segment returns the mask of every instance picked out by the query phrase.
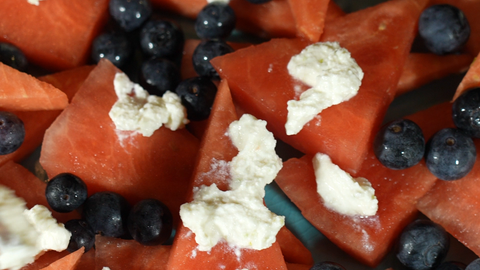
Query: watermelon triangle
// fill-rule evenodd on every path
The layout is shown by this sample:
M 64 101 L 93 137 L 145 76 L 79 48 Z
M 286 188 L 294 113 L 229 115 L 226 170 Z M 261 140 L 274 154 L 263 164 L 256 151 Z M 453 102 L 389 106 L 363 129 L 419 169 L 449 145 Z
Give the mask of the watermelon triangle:
M 313 42 L 317 42 L 323 32 L 327 10 L 329 6 L 330 0 L 288 0 L 296 23 L 297 33 L 296 37 L 302 37 L 307 39 Z
M 81 248 L 59 259 L 48 266 L 43 268 L 40 269 L 42 270 L 74 270 L 78 263 L 79 263 L 80 259 L 84 253 L 84 247 L 81 247 Z
M 290 263 L 305 265 L 311 267 L 314 262 L 311 253 L 295 235 L 285 226 L 280 229 L 277 235 L 277 242 L 279 243 L 282 253 L 287 264 Z
M 472 55 L 466 54 L 435 55 L 431 53 L 410 53 L 404 66 L 397 88 L 396 96 L 403 94 L 430 82 L 444 77 L 451 74 L 460 73 L 466 71 L 473 59 Z
M 299 159 L 294 158 L 286 161 L 275 181 L 285 193 L 300 210 L 305 218 L 335 244 L 360 262 L 375 268 L 389 251 L 401 230 L 415 218 L 417 213 L 415 203 L 436 183 L 436 177 L 431 174 L 423 161 L 415 166 L 404 170 L 391 170 L 380 164 L 372 152 L 369 152 L 367 158 L 360 171 L 353 176 L 368 178 L 375 190 L 375 194 L 379 202 L 379 209 L 376 215 L 368 218 L 351 217 L 339 214 L 325 207 L 321 198 L 316 191 L 316 183 L 312 161 L 313 155 L 307 155 Z M 446 121 L 449 111 L 446 103 L 407 117 L 417 123 L 422 129 L 427 140 L 439 129 L 452 126 L 452 121 Z
M 68 104 L 68 98 L 63 92 L 49 84 L 41 81 L 34 77 L 26 73 L 21 72 L 7 65 L 0 63 L 0 85 L 0 108 L 4 110 L 17 111 L 49 110 L 64 109 Z
M 456 100 L 459 96 L 468 90 L 475 87 L 480 87 L 480 52 L 468 68 L 467 72 L 462 80 L 459 85 L 456 91 L 452 100 L 452 101 Z
M 248 112 L 269 123 L 268 128 L 279 138 L 304 153 L 325 153 L 331 156 L 332 160 L 342 168 L 351 172 L 357 172 L 367 154 L 368 148 L 382 120 L 387 108 L 394 97 L 397 85 L 412 42 L 416 32 L 416 23 L 424 3 L 411 0 L 397 0 L 383 3 L 376 6 L 340 17 L 325 26 L 321 41 L 339 41 L 341 46 L 347 48 L 363 70 L 365 74 L 359 93 L 348 101 L 324 110 L 319 117 L 313 120 L 297 135 L 287 137 L 284 126 L 287 118 L 287 101 L 298 97 L 298 87 L 302 91 L 307 89 L 307 85 L 300 85 L 288 73 L 286 66 L 292 55 L 298 54 L 309 42 L 298 39 L 274 39 L 268 42 L 253 46 L 216 58 L 211 61 L 221 77 L 228 80 L 234 100 Z
M 27 265 L 21 268 L 21 270 L 38 270 L 47 267 L 52 263 L 66 256 L 68 256 L 69 252 L 65 250 L 66 251 L 59 252 L 51 250 L 50 250 L 38 257 L 36 259 L 33 263 Z
M 218 243 L 208 252 L 198 251 L 194 235 L 188 228 L 181 225 L 177 231 L 173 245 L 167 269 L 171 270 L 220 269 L 241 269 L 246 268 L 253 269 L 286 269 L 285 262 L 278 243 L 274 243 L 271 247 L 263 250 L 241 249 L 241 257 L 236 254 L 235 249 L 231 247 L 225 242 Z M 232 121 L 238 120 L 228 86 L 226 81 L 223 80 L 219 86 L 217 94 L 207 126 L 207 129 L 203 137 L 195 168 L 193 175 L 193 187 L 199 187 L 202 185 L 210 185 L 215 183 L 220 189 L 227 190 L 229 186 L 227 173 L 222 162 L 229 161 L 239 153 L 226 134 L 229 126 Z

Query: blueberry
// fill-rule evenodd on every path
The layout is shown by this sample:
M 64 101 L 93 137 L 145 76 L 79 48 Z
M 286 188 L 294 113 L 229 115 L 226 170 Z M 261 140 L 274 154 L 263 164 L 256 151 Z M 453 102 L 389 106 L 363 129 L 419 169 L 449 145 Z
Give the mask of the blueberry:
M 89 250 L 94 246 L 95 240 L 95 235 L 92 229 L 85 220 L 80 219 L 68 220 L 64 225 L 67 230 L 71 232 L 72 235 L 67 249 L 69 252 L 73 252 L 81 248 L 82 246 L 85 247 L 85 253 Z
M 138 28 L 151 16 L 152 10 L 150 0 L 110 0 L 109 5 L 109 12 L 112 17 L 125 31 L 129 32 L 134 30 Z
M 465 269 L 466 270 L 480 270 L 480 258 L 478 258 L 474 260 L 470 263 L 469 263 Z
M 22 145 L 25 138 L 25 130 L 24 126 L 23 121 L 14 114 L 10 112 L 0 111 L 0 155 L 4 155 L 9 154 L 14 152 Z
M 70 212 L 77 209 L 84 203 L 87 198 L 87 187 L 83 181 L 78 177 L 70 173 L 62 173 L 50 179 L 47 184 L 45 193 L 46 197 L 48 203 L 52 209 L 58 212 L 65 213 Z
M 476 138 L 480 138 L 480 87 L 476 87 L 465 92 L 461 95 L 453 102 L 452 109 L 452 117 L 456 127 L 460 129 L 470 136 Z
M 172 59 L 177 55 L 182 53 L 184 45 L 184 33 L 175 23 L 165 20 L 149 20 L 142 28 L 140 34 L 140 41 L 141 47 L 144 53 L 150 56 L 165 57 Z
M 266 3 L 272 1 L 270 0 L 246 0 L 249 2 L 255 4 L 261 4 Z
M 128 236 L 127 222 L 130 209 L 130 205 L 125 198 L 118 194 L 113 192 L 98 192 L 89 197 L 84 204 L 83 213 L 85 219 L 95 233 L 100 233 L 103 235 L 113 237 L 124 237 Z
M 132 53 L 132 47 L 129 40 L 126 35 L 120 32 L 108 32 L 100 35 L 95 38 L 92 44 L 92 49 L 91 56 L 95 63 L 98 63 L 102 58 L 106 58 L 116 66 L 120 68 L 125 65 Z
M 195 31 L 198 36 L 203 39 L 220 38 L 225 38 L 229 36 L 235 27 L 236 19 L 234 10 L 227 4 L 218 2 L 213 2 L 208 4 L 199 12 L 194 25 Z
M 25 72 L 28 66 L 28 62 L 26 57 L 20 49 L 14 45 L 8 43 L 0 42 L 0 62 L 16 69 L 20 71 Z
M 152 95 L 162 96 L 167 90 L 174 92 L 181 80 L 181 75 L 179 70 L 175 64 L 171 61 L 166 59 L 154 57 L 144 62 L 141 67 L 140 84 Z
M 466 265 L 460 262 L 450 261 L 445 261 L 447 262 L 443 262 L 434 270 L 465 270 Z
M 144 245 L 157 245 L 162 244 L 168 240 L 172 232 L 173 220 L 171 212 L 166 205 L 159 201 L 154 199 L 146 199 L 137 203 L 130 212 L 128 219 L 128 229 L 133 239 Z
M 468 40 L 470 35 L 470 27 L 467 18 L 461 10 L 451 5 L 445 4 L 440 5 L 433 5 L 423 11 L 419 19 L 418 27 L 419 31 L 419 34 L 424 41 L 427 48 L 434 53 L 440 55 L 459 51 Z
M 425 155 L 427 168 L 438 178 L 444 180 L 457 180 L 467 175 L 472 169 L 476 159 L 476 148 L 473 140 L 458 129 L 450 128 L 446 128 L 437 132 L 427 143 Z
M 416 165 L 423 158 L 425 150 L 425 140 L 421 128 L 413 121 L 406 119 L 399 119 L 384 125 L 376 135 L 374 142 L 374 152 L 379 161 L 385 166 L 391 169 L 404 169 Z
M 399 237 L 397 245 L 396 256 L 403 265 L 412 270 L 424 270 L 433 269 L 441 263 L 447 254 L 449 247 L 449 237 L 446 231 L 440 226 L 429 220 L 421 219 L 413 222 L 405 227 Z
M 175 91 L 182 101 L 183 105 L 187 110 L 188 119 L 192 121 L 199 121 L 204 120 L 208 118 L 214 101 L 217 90 L 216 85 L 207 78 L 203 77 L 194 77 L 182 81 L 177 87 Z
M 233 52 L 233 50 L 225 41 L 221 40 L 202 40 L 195 49 L 192 58 L 194 68 L 198 75 L 206 77 L 213 79 L 219 79 L 219 75 L 213 67 L 210 62 L 210 60 L 218 56 L 224 55 L 228 53 Z
M 320 263 L 316 263 L 309 269 L 312 270 L 344 270 L 346 269 L 342 266 L 336 263 L 332 262 L 318 262 Z

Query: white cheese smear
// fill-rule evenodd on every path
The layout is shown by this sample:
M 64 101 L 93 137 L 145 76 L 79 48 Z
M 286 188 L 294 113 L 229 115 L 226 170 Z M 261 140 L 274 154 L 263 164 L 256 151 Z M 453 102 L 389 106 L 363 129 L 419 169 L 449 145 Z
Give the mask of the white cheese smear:
M 44 205 L 36 205 L 29 210 L 26 207 L 26 203 L 23 199 L 16 196 L 13 190 L 0 185 L 0 269 L 7 269 L 14 270 L 19 269 L 28 264 L 34 262 L 37 255 L 44 251 L 49 250 L 63 251 L 67 248 L 71 235 L 69 231 L 65 229 L 63 224 L 57 222 L 52 216 L 50 211 Z
M 39 1 L 44 1 L 42 0 L 27 0 L 28 3 L 34 5 L 39 6 Z
M 341 214 L 353 216 L 355 215 L 362 216 L 371 216 L 375 215 L 378 209 L 378 201 L 375 196 L 375 191 L 368 180 L 362 177 L 354 178 L 349 174 L 341 169 L 337 165 L 333 164 L 329 156 L 318 152 L 313 159 L 313 163 L 317 185 L 317 192 L 322 198 L 326 207 Z
M 185 126 L 188 122 L 186 115 L 186 110 L 181 103 L 180 97 L 175 93 L 168 91 L 161 97 L 151 95 L 139 85 L 132 82 L 125 73 L 116 73 L 113 83 L 115 91 L 118 99 L 111 109 L 109 115 L 118 130 L 131 131 L 139 132 L 144 136 L 149 137 L 158 129 L 163 125 L 174 131 Z
M 260 250 L 270 247 L 275 241 L 277 232 L 284 226 L 284 217 L 275 215 L 264 205 L 263 200 L 265 193 L 264 187 L 273 181 L 282 166 L 282 162 L 275 152 L 276 142 L 272 134 L 266 128 L 266 122 L 247 114 L 242 116 L 240 120 L 230 123 L 228 134 L 239 151 L 238 155 L 230 161 L 230 173 L 231 177 L 230 190 L 226 191 L 220 191 L 215 184 L 198 188 L 194 192 L 194 200 L 181 206 L 180 215 L 184 225 L 195 233 L 195 237 L 199 251 L 208 251 L 220 241 L 225 241 L 231 246 L 237 248 L 248 248 Z
M 348 100 L 357 94 L 364 75 L 362 70 L 351 56 L 350 52 L 344 48 L 340 47 L 339 42 L 319 42 L 308 46 L 299 54 L 292 57 L 287 66 L 290 75 L 313 88 L 311 88 L 301 94 L 299 100 L 291 100 L 287 102 L 288 115 L 285 126 L 287 135 L 295 135 L 311 120 L 323 110 L 331 106 Z

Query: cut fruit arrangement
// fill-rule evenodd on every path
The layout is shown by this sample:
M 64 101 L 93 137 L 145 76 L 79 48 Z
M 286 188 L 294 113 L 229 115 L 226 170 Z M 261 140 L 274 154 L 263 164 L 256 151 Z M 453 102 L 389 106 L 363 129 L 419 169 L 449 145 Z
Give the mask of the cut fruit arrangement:
M 0 269 L 252 269 L 366 269 L 407 269 L 401 253 L 408 244 L 408 230 L 429 230 L 430 222 L 411 223 L 419 217 L 440 224 L 435 229 L 448 231 L 451 244 L 447 255 L 437 255 L 434 264 L 411 269 L 435 269 L 442 260 L 468 264 L 480 255 L 478 182 L 480 167 L 478 159 L 459 180 L 445 181 L 426 156 L 432 155 L 437 131 L 459 125 L 452 116 L 452 101 L 457 105 L 469 90 L 480 86 L 480 38 L 479 2 L 464 0 L 388 0 L 357 11 L 344 12 L 333 0 L 234 0 L 209 3 L 205 0 L 159 0 L 141 1 L 107 0 L 4 0 L 0 2 L 0 140 L 0 238 Z M 20 216 L 23 221 L 35 205 L 45 205 L 71 238 L 66 251 L 56 252 L 53 247 L 38 248 L 43 232 L 34 219 L 53 220 L 42 216 L 28 220 L 38 238 L 26 238 L 27 233 L 16 235 L 3 211 L 12 203 L 1 193 L 4 187 L 23 199 L 21 207 L 31 209 Z M 395 129 L 381 125 L 400 116 L 412 121 L 422 130 L 422 142 L 421 155 L 410 165 L 395 170 L 377 152 L 377 133 Z M 425 9 L 435 4 L 451 4 L 461 9 L 470 26 L 442 17 L 443 21 L 470 29 L 464 45 L 441 41 L 455 49 L 441 56 L 426 50 L 447 50 L 438 43 L 423 45 L 429 34 Z M 318 69 L 298 72 L 307 79 L 296 77 L 291 70 L 293 56 L 306 52 L 305 47 L 336 52 L 301 65 Z M 25 246 L 39 251 L 26 266 L 12 264 L 10 245 Z M 296 116 L 289 110 L 298 102 L 304 111 L 315 111 L 293 136 L 285 124 Z M 353 192 L 355 199 L 328 200 L 336 190 L 322 190 L 321 174 L 337 183 L 346 179 L 339 193 Z M 355 94 L 334 94 L 325 87 L 347 88 Z M 20 128 L 9 145 L 7 128 Z M 362 83 L 357 87 L 345 82 L 353 76 Z M 337 267 L 314 264 L 327 261 L 338 263 Z M 332 102 L 318 110 L 316 103 Z M 408 264 L 416 264 L 418 258 L 407 258 Z M 14 116 L 3 112 L 13 112 L 20 120 L 10 121 Z M 478 139 L 474 139 L 473 152 L 479 147 Z M 419 252 L 420 244 L 407 254 Z M 473 114 L 474 124 L 478 125 L 478 115 Z M 445 144 L 454 145 L 451 137 Z M 319 98 L 312 103 L 307 97 Z M 433 39 L 442 40 L 439 33 Z

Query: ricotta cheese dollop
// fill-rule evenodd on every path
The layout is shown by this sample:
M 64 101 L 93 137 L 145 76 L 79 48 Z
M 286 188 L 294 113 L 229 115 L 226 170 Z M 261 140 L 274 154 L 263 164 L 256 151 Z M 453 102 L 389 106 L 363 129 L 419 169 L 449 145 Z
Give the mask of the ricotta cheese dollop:
M 44 1 L 42 0 L 27 0 L 28 3 L 34 5 L 39 6 L 40 2 L 39 4 L 39 1 Z
M 378 209 L 378 201 L 375 196 L 375 191 L 368 180 L 362 177 L 354 178 L 332 162 L 329 156 L 318 152 L 313 159 L 313 163 L 317 185 L 317 192 L 322 198 L 326 207 L 341 214 L 348 215 L 370 216 L 375 215 Z
M 64 228 L 63 224 L 58 223 L 52 216 L 50 211 L 46 207 L 41 205 L 37 205 L 28 210 L 26 207 L 26 202 L 21 198 L 15 196 L 14 191 L 6 187 L 0 185 L 0 269 L 9 269 L 13 270 L 21 268 L 27 264 L 34 262 L 36 256 L 46 250 L 52 250 L 61 251 L 67 249 L 71 234 L 69 231 Z
M 291 100 L 287 102 L 288 115 L 285 126 L 287 135 L 293 135 L 298 133 L 303 127 L 307 123 L 311 120 L 323 110 L 331 106 L 348 100 L 357 94 L 359 89 L 364 75 L 362 70 L 351 56 L 350 52 L 344 48 L 340 47 L 339 42 L 320 42 L 308 46 L 299 54 L 292 57 L 287 66 L 290 75 L 313 88 L 311 88 L 301 94 L 299 100 Z
M 132 82 L 125 73 L 116 73 L 113 84 L 118 99 L 111 109 L 109 115 L 118 130 L 131 131 L 135 131 L 140 133 L 144 136 L 149 137 L 158 129 L 163 125 L 174 131 L 185 126 L 188 122 L 186 115 L 186 110 L 181 103 L 180 96 L 168 90 L 162 97 L 151 95 L 139 85 Z
M 265 193 L 264 187 L 273 181 L 282 166 L 282 162 L 275 152 L 276 142 L 272 134 L 266 128 L 266 122 L 247 114 L 242 116 L 240 120 L 230 123 L 228 134 L 232 141 L 239 151 L 238 155 L 229 163 L 231 177 L 230 182 L 230 190 L 226 191 L 219 190 L 215 184 L 208 186 L 203 186 L 194 190 L 194 198 L 192 202 L 181 205 L 180 215 L 184 225 L 194 232 L 199 251 L 208 251 L 220 241 L 225 241 L 231 246 L 237 248 L 249 248 L 259 250 L 270 247 L 275 241 L 276 235 L 284 223 L 284 216 L 278 216 L 265 207 L 263 200 Z

